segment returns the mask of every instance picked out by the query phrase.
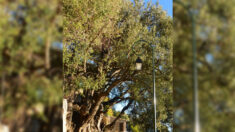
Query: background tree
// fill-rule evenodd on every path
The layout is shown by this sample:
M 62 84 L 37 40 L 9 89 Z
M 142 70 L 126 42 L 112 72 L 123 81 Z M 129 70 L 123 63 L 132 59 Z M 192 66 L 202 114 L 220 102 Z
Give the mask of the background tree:
M 26 0 L 8 1 L 0 0 L 0 7 L 0 64 L 1 86 L 0 103 L 2 108 L 0 121 L 9 125 L 11 131 L 62 131 L 61 107 L 62 89 L 62 49 L 58 46 L 62 41 L 62 17 L 59 15 L 61 8 L 59 1 L 55 0 L 50 1 L 50 5 L 47 0 Z
M 149 24 L 161 31 L 157 33 L 157 37 L 160 38 L 160 44 L 165 43 L 170 47 L 164 47 L 168 50 L 164 52 L 160 51 L 157 51 L 157 57 L 156 59 L 159 64 L 157 70 L 157 76 L 156 74 L 157 80 L 156 79 L 157 95 L 158 100 L 157 109 L 157 117 L 159 120 L 157 125 L 160 130 L 164 131 L 165 128 L 167 132 L 168 128 L 172 127 L 173 112 L 172 85 L 172 58 L 172 47 L 171 49 L 172 41 L 172 18 L 166 16 L 165 12 L 163 12 L 161 8 L 157 4 L 158 8 L 153 9 L 149 10 L 143 12 L 143 14 L 147 15 L 148 19 L 145 21 L 151 21 L 152 18 L 158 18 L 157 23 L 155 20 Z M 153 115 L 154 111 L 153 106 L 153 94 L 152 81 L 150 77 L 145 80 L 142 79 L 142 82 L 145 88 L 145 94 L 139 95 L 131 112 L 130 116 L 133 123 L 140 126 L 140 130 L 144 132 L 155 129 L 153 127 L 153 119 L 154 121 Z M 167 41 L 161 41 L 165 39 Z
M 197 33 L 196 31 L 197 38 L 198 70 L 199 92 L 199 97 L 201 129 L 204 132 L 231 131 L 235 130 L 234 126 L 231 121 L 234 119 L 234 88 L 234 77 L 235 73 L 233 69 L 235 61 L 234 50 L 235 50 L 234 43 L 235 26 L 234 19 L 234 14 L 235 6 L 234 8 L 235 0 L 228 1 L 214 0 L 207 0 L 205 1 L 198 1 L 197 5 L 198 12 L 196 20 L 197 22 Z M 174 14 L 176 38 L 174 50 L 174 81 L 175 123 L 174 131 L 186 132 L 193 128 L 192 123 L 193 114 L 192 103 L 192 64 L 191 25 L 191 21 L 188 16 L 187 11 L 181 6 L 177 4 L 174 4 Z
M 135 61 L 138 57 L 132 51 L 133 42 L 143 37 L 146 41 L 152 42 L 156 47 L 156 54 L 155 59 L 159 60 L 155 63 L 157 75 L 163 77 L 156 80 L 158 85 L 157 89 L 159 102 L 158 107 L 158 126 L 162 125 L 160 121 L 165 120 L 170 109 L 166 108 L 166 103 L 172 103 L 163 100 L 170 100 L 172 96 L 164 96 L 167 95 L 172 95 L 172 88 L 171 84 L 172 76 L 172 49 L 171 28 L 171 19 L 160 9 L 150 5 L 146 7 L 139 1 L 132 2 L 120 0 L 113 1 L 111 0 L 99 1 L 91 0 L 87 2 L 80 0 L 76 1 L 68 0 L 63 0 L 64 22 L 64 52 L 63 56 L 64 68 L 64 98 L 68 99 L 71 107 L 71 126 L 76 132 L 88 128 L 99 131 L 104 131 L 113 127 L 115 122 L 126 110 L 134 108 L 135 104 L 146 103 L 146 102 L 136 102 L 141 100 L 141 95 L 151 95 L 152 91 L 150 88 L 152 80 L 152 54 L 150 45 L 141 45 L 134 48 L 138 54 L 142 49 L 144 53 L 141 57 L 144 66 L 142 71 L 135 71 Z M 126 104 L 113 122 L 106 124 L 102 123 L 102 119 L 107 112 L 113 105 L 121 102 Z M 104 100 L 110 96 L 109 100 Z M 147 102 L 152 102 L 149 98 Z

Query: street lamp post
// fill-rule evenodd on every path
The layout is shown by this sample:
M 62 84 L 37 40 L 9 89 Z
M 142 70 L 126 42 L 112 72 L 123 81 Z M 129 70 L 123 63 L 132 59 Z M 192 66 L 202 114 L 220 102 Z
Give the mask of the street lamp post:
M 196 16 L 197 12 L 195 8 L 190 8 L 190 6 L 188 5 L 186 5 L 179 0 L 176 0 L 176 2 L 182 6 L 187 10 L 192 22 L 192 42 L 193 58 L 193 90 L 193 101 L 194 117 L 194 132 L 200 132 L 199 110 L 198 92 L 198 83 L 197 74 L 198 76 L 197 67 L 197 57 L 196 34 Z
M 154 56 L 155 58 L 155 45 L 152 44 L 147 42 L 147 41 L 141 39 L 141 40 L 136 41 L 133 45 L 132 48 L 134 52 L 134 55 L 135 53 L 138 57 L 136 61 L 136 70 L 141 70 L 142 68 L 142 59 L 141 61 L 140 56 L 144 53 L 142 52 L 141 54 L 137 54 L 134 50 L 134 46 L 138 44 L 145 43 L 147 43 L 152 49 L 152 71 L 153 87 L 153 91 L 154 95 L 153 99 L 154 107 L 154 132 L 157 132 L 157 119 L 156 106 L 157 102 L 156 95 L 155 76 L 155 70 L 154 66 L 155 62 Z

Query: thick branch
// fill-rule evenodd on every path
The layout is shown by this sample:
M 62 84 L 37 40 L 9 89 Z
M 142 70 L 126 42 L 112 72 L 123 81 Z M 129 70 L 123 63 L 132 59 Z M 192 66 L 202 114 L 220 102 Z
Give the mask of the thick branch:
M 50 34 L 51 36 L 51 30 L 49 27 L 48 31 L 49 29 L 48 33 L 45 45 L 45 67 L 46 69 L 50 69 L 50 53 L 51 39 Z
M 122 100 L 123 101 L 124 100 L 123 96 L 129 91 L 129 89 L 127 90 L 120 95 L 115 97 L 108 101 L 102 103 L 105 105 L 109 105 L 112 106 L 112 105 L 117 103 L 117 101 L 120 102 L 117 100 Z
M 88 116 L 84 122 L 84 124 L 88 123 L 89 122 L 93 119 L 97 112 L 100 106 L 100 105 L 104 99 L 106 97 L 104 96 L 100 96 L 95 100 L 97 100 L 94 105 L 94 106 L 91 111 L 89 115 L 88 113 Z
M 102 93 L 103 96 L 107 96 L 111 91 L 112 89 L 122 82 L 124 81 L 122 79 L 118 79 L 120 80 L 117 80 L 110 85 L 105 92 Z

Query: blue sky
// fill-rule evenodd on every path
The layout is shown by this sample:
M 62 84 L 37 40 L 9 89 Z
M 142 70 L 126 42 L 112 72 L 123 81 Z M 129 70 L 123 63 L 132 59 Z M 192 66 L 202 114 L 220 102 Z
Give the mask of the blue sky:
M 147 2 L 153 2 L 151 3 L 156 4 L 157 1 L 158 1 L 160 6 L 162 6 L 162 9 L 166 11 L 169 16 L 173 17 L 173 0 L 144 0 L 147 4 Z
M 159 4 L 162 8 L 162 9 L 166 11 L 169 16 L 173 17 L 173 0 L 149 0 L 144 0 L 145 3 L 150 2 L 154 4 L 156 4 L 157 1 L 159 2 Z M 132 1 L 134 0 L 130 0 Z
M 168 14 L 169 16 L 173 17 L 173 0 L 158 0 L 160 5 L 162 6 L 163 10 L 165 10 Z M 152 0 L 155 1 L 157 0 Z

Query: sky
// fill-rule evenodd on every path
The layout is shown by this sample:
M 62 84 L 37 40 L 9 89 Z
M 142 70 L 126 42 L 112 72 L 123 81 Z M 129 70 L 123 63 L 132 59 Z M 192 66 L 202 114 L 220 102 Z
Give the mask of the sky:
M 149 2 L 153 2 L 151 3 L 156 4 L 157 1 L 159 2 L 159 4 L 162 8 L 162 9 L 166 11 L 169 16 L 173 17 L 173 0 L 149 0 L 144 0 L 145 3 Z M 134 0 L 130 0 L 132 1 Z
M 162 6 L 163 10 L 165 10 L 169 16 L 173 17 L 173 0 L 158 0 L 160 5 Z M 156 3 L 157 0 L 152 0 L 152 2 Z M 146 1 L 148 0 L 144 0 Z
M 160 6 L 162 6 L 162 9 L 166 11 L 169 16 L 173 17 L 173 0 L 144 0 L 147 4 L 147 2 L 153 2 L 151 3 L 156 4 L 157 1 L 158 1 Z

